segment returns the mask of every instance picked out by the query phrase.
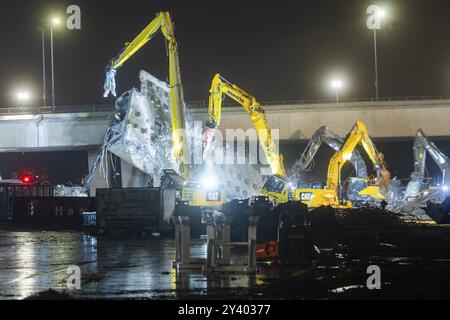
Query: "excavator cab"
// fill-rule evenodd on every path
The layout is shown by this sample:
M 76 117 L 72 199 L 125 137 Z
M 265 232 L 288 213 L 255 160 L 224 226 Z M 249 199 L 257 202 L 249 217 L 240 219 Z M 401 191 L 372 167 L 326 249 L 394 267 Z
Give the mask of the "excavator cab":
M 263 195 L 268 197 L 268 198 L 276 203 L 285 203 L 289 201 L 289 185 L 285 178 L 275 175 L 270 176 L 263 187 L 262 191 L 261 191 Z
M 359 201 L 363 202 L 375 200 L 384 200 L 385 196 L 381 192 L 379 186 L 376 185 L 374 180 L 351 177 L 349 180 L 347 191 L 347 198 L 354 202 L 359 202 Z

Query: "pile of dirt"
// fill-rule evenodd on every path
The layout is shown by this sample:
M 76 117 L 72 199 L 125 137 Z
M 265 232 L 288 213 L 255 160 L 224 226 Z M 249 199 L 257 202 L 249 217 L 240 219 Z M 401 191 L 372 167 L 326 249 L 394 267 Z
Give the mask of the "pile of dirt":
M 339 224 L 344 225 L 348 228 L 364 228 L 368 227 L 372 230 L 385 230 L 400 229 L 405 227 L 406 225 L 401 219 L 400 215 L 379 208 L 369 207 L 364 207 L 362 208 L 356 208 L 337 212 L 337 217 L 339 221 Z

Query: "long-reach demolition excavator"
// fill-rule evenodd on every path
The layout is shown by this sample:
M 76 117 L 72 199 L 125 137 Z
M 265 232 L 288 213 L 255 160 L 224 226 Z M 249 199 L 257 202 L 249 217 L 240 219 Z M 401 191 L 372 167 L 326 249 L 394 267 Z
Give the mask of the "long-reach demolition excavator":
M 176 180 L 182 190 L 182 194 L 181 198 L 192 206 L 209 207 L 217 207 L 223 205 L 226 199 L 226 193 L 222 190 L 207 190 L 200 187 L 195 183 L 191 183 L 192 176 L 191 167 L 189 164 L 190 149 L 186 133 L 186 123 L 183 88 L 181 78 L 178 47 L 171 18 L 169 12 L 161 12 L 156 15 L 156 18 L 145 27 L 131 43 L 127 43 L 119 55 L 115 58 L 111 60 L 106 73 L 105 90 L 106 97 L 109 92 L 115 93 L 115 74 L 120 67 L 146 44 L 161 30 L 167 42 L 169 61 L 169 79 L 172 128 L 173 155 L 179 169 L 179 173 L 182 179 L 177 178 L 175 173 L 170 173 L 172 180 Z
M 184 150 L 187 142 L 184 136 L 186 125 L 184 110 L 184 97 L 180 71 L 178 47 L 174 32 L 173 24 L 169 12 L 159 12 L 156 16 L 136 37 L 132 42 L 126 44 L 118 56 L 112 59 L 106 74 L 107 80 L 105 83 L 105 94 L 109 91 L 114 92 L 113 88 L 108 88 L 107 85 L 114 85 L 115 81 L 107 81 L 115 75 L 117 70 L 146 44 L 161 30 L 168 44 L 169 66 L 169 79 L 173 143 L 173 149 L 174 157 L 180 169 L 180 173 L 182 177 L 187 178 L 190 176 L 190 172 L 187 159 L 187 155 Z
M 231 83 L 225 79 L 218 73 L 213 79 L 210 91 L 209 104 L 209 120 L 206 124 L 205 129 L 205 154 L 211 146 L 211 142 L 214 136 L 214 132 L 220 124 L 221 120 L 222 103 L 224 95 L 229 97 L 241 105 L 247 111 L 254 126 L 257 132 L 260 144 L 264 151 L 271 169 L 273 175 L 280 181 L 287 185 L 287 177 L 284 166 L 283 157 L 279 152 L 272 136 L 272 132 L 268 123 L 265 112 L 258 101 L 254 97 L 243 90 L 236 85 Z M 264 187 L 263 195 L 268 195 L 271 191 L 268 187 Z M 288 199 L 287 193 L 285 195 L 287 203 Z

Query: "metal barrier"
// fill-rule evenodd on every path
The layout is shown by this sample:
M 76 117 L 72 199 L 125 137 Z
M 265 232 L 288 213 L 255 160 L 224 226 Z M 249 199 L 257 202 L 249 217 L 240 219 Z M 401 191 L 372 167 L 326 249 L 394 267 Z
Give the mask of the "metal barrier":
M 116 107 L 112 104 L 94 104 L 92 105 L 75 105 L 57 106 L 53 109 L 51 106 L 35 107 L 0 107 L 0 116 L 5 115 L 33 115 L 46 114 L 79 113 L 113 112 Z M 343 99 L 339 100 L 339 104 L 350 103 L 381 102 L 399 102 L 403 101 L 407 102 L 412 101 L 441 101 L 450 100 L 450 96 L 412 96 L 410 97 L 388 97 L 376 99 L 377 98 L 365 98 Z M 334 99 L 315 99 L 311 100 L 289 100 L 261 101 L 262 106 L 290 105 L 327 104 L 337 104 Z M 208 101 L 192 101 L 187 103 L 190 109 L 204 109 L 208 108 Z M 234 103 L 224 103 L 223 107 L 235 107 L 240 105 Z
M 0 116 L 5 115 L 29 115 L 52 114 L 77 113 L 86 113 L 107 112 L 111 112 L 115 110 L 114 104 L 101 104 L 99 105 L 79 105 L 57 106 L 55 107 L 54 112 L 52 107 L 45 106 L 43 107 L 6 107 L 0 108 Z
M 386 102 L 399 102 L 403 101 L 407 102 L 412 101 L 441 101 L 450 100 L 450 96 L 412 96 L 410 97 L 388 97 L 376 99 L 377 98 L 362 98 L 340 99 L 338 104 L 353 103 L 358 103 L 377 102 L 381 103 Z M 280 100 L 264 101 L 260 101 L 261 105 L 266 106 L 287 105 L 330 104 L 336 104 L 336 99 L 313 99 L 311 100 Z M 208 101 L 193 101 L 188 103 L 188 106 L 192 109 L 199 109 L 208 108 Z M 234 107 L 239 106 L 237 103 L 223 103 L 223 107 Z

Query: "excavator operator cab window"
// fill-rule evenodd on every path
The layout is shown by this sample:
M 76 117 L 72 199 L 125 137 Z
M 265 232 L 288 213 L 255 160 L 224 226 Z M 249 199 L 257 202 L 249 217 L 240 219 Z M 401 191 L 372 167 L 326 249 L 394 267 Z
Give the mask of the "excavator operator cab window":
M 356 200 L 361 200 L 362 196 L 358 194 L 360 193 L 359 192 L 365 189 L 369 186 L 369 182 L 367 180 L 353 177 L 354 178 L 350 178 L 348 188 L 348 192 L 347 194 L 349 199 L 353 201 Z
M 284 191 L 286 184 L 286 182 L 278 177 L 276 176 L 271 176 L 268 180 L 265 185 L 265 189 L 269 192 L 277 193 L 281 193 Z

